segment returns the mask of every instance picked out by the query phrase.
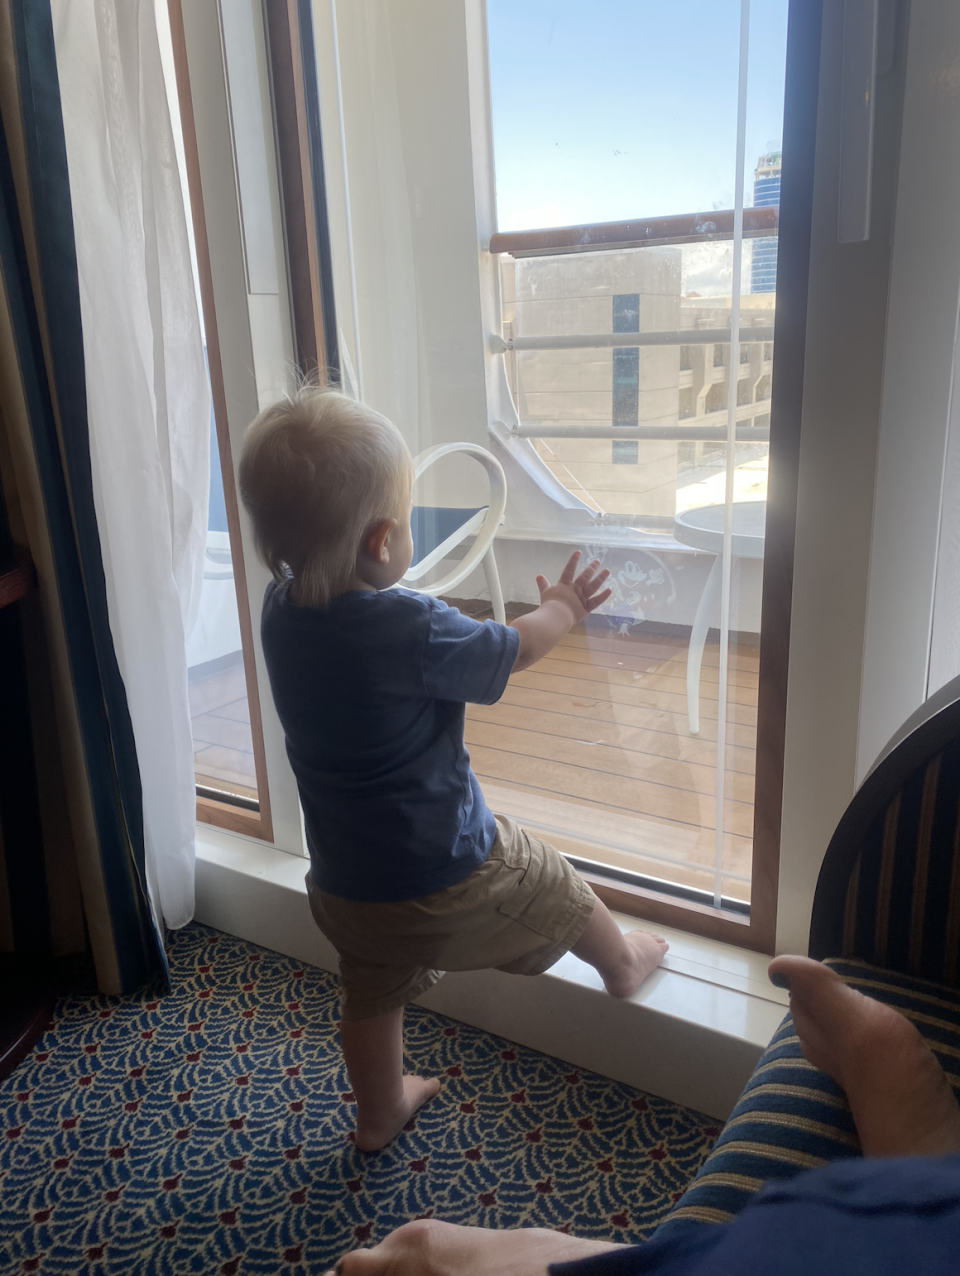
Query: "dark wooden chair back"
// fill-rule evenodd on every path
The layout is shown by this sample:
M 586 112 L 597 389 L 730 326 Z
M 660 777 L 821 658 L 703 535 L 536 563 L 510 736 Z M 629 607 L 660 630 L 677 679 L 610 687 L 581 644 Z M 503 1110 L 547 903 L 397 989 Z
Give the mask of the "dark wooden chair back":
M 894 738 L 855 795 L 834 834 L 822 864 L 814 900 L 809 951 L 812 958 L 860 958 L 876 966 L 960 988 L 960 679 L 956 679 L 923 705 Z

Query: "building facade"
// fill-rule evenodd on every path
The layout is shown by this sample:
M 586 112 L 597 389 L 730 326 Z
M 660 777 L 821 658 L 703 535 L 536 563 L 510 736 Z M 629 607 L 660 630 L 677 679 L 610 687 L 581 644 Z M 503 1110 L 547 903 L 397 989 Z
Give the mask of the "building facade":
M 753 240 L 751 278 L 751 293 L 775 292 L 776 284 L 777 254 L 778 241 L 776 236 L 770 236 Z M 766 207 L 779 205 L 780 199 L 781 165 L 781 151 L 775 151 L 760 157 L 754 174 L 754 207 Z

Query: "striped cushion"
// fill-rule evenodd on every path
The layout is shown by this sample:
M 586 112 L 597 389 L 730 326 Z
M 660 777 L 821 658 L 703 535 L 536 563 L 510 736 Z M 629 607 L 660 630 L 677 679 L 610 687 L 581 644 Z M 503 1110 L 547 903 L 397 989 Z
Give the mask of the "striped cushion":
M 832 1160 L 860 1155 L 859 1143 L 844 1093 L 831 1079 L 803 1059 L 791 1019 L 787 1016 L 763 1055 L 714 1148 L 692 1184 L 661 1228 L 692 1222 L 723 1222 L 737 1214 L 764 1181 L 789 1177 Z M 874 967 L 861 960 L 831 959 L 826 963 L 839 972 L 848 984 L 900 1011 L 917 1027 L 935 1053 L 956 1092 L 960 1095 L 960 993 L 925 981 Z

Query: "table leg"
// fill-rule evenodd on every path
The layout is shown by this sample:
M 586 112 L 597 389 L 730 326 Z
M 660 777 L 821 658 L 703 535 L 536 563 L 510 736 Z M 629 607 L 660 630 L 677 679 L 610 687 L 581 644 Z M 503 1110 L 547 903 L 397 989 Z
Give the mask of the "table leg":
M 688 648 L 686 685 L 687 691 L 688 725 L 691 734 L 699 734 L 699 686 L 703 652 L 710 621 L 719 597 L 722 578 L 722 556 L 717 554 L 711 568 L 695 615 Z
M 501 585 L 492 545 L 488 549 L 482 560 L 484 572 L 490 596 L 494 619 L 502 624 L 506 624 L 505 608 Z

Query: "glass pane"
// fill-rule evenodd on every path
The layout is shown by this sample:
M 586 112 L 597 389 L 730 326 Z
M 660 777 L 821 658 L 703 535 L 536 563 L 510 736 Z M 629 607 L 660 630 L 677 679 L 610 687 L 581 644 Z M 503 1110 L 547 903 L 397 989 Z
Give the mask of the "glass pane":
M 555 532 L 509 546 L 508 613 L 535 601 L 512 582 L 556 570 L 573 547 L 609 567 L 615 596 L 536 666 L 513 677 L 499 705 L 468 709 L 468 744 L 490 805 L 540 827 L 564 850 L 744 909 L 750 900 L 761 586 L 771 390 L 777 242 L 774 219 L 742 238 L 731 215 L 725 237 L 696 242 L 500 258 L 502 335 L 515 345 L 502 356 L 518 420 L 544 474 L 570 494 L 568 509 L 557 509 Z M 588 7 L 563 0 L 487 0 L 499 225 L 504 231 L 643 218 L 730 210 L 778 205 L 787 2 L 778 0 L 746 6 L 727 0 L 702 0 L 679 7 L 646 0 L 602 0 Z M 741 34 L 749 50 L 748 75 L 740 66 Z M 737 172 L 738 127 L 747 164 Z
M 198 791 L 257 808 L 257 785 L 241 645 L 240 624 L 214 415 L 212 405 L 209 424 L 210 474 L 207 535 L 198 615 L 186 643 L 188 686 L 194 748 L 195 774 Z M 172 41 L 166 6 L 157 6 L 157 26 L 167 99 L 173 125 L 173 137 L 184 201 L 198 309 L 202 326 L 203 314 L 179 106 Z
M 258 797 L 234 577 L 215 428 L 211 412 L 210 490 L 207 539 L 199 615 L 187 643 L 189 690 L 194 746 L 195 773 L 197 786 L 212 796 L 218 793 L 251 801 Z

